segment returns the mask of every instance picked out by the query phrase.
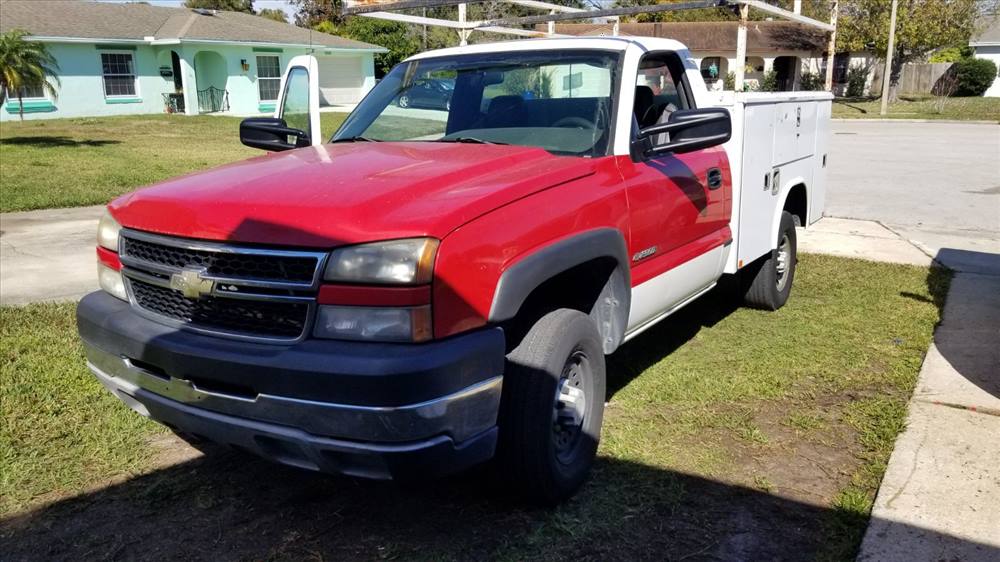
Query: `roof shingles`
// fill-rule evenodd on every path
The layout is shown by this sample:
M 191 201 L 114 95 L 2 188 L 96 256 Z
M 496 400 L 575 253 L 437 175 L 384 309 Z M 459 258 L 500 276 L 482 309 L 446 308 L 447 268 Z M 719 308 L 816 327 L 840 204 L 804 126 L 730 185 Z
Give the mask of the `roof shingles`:
M 330 48 L 366 50 L 383 50 L 378 46 L 305 29 L 245 13 L 222 11 L 206 13 L 184 8 L 169 8 L 137 3 L 118 4 L 65 0 L 0 0 L 0 34 L 15 29 L 27 30 L 32 36 L 91 39 L 147 40 L 152 37 L 158 40 L 170 39 L 216 41 L 239 43 L 267 43 L 281 45 L 313 45 Z

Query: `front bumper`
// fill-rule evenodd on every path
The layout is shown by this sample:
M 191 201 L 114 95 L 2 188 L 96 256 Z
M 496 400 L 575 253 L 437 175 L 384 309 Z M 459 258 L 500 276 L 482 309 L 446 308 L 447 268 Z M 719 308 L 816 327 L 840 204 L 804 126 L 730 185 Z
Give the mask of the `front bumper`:
M 491 458 L 494 452 L 504 356 L 503 336 L 499 329 L 490 329 L 447 340 L 421 345 L 377 344 L 312 340 L 285 346 L 232 341 L 188 332 L 151 321 L 135 313 L 128 304 L 100 292 L 86 296 L 77 308 L 78 325 L 90 367 L 102 384 L 135 410 L 177 430 L 250 451 L 277 462 L 311 469 L 383 479 L 448 474 Z

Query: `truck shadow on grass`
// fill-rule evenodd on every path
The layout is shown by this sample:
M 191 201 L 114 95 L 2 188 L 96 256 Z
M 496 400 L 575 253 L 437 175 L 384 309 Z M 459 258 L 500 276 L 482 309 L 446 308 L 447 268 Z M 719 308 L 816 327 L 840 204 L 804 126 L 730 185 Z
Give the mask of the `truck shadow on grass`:
M 104 139 L 92 139 L 78 140 L 70 137 L 62 136 L 23 136 L 19 137 L 11 137 L 0 140 L 0 145 L 25 146 L 36 148 L 77 147 L 99 147 L 110 145 L 121 144 L 121 141 Z
M 853 559 L 853 553 L 824 550 L 824 542 L 839 530 L 851 532 L 864 525 L 863 516 L 788 499 L 756 490 L 639 464 L 601 458 L 588 485 L 569 503 L 553 511 L 522 507 L 489 486 L 484 468 L 444 480 L 406 484 L 383 483 L 315 474 L 264 462 L 235 452 L 216 450 L 211 454 L 7 520 L 0 525 L 5 560 L 54 559 L 118 560 L 159 559 L 262 560 L 417 559 L 765 560 Z M 925 535 L 936 535 L 931 530 L 913 529 Z

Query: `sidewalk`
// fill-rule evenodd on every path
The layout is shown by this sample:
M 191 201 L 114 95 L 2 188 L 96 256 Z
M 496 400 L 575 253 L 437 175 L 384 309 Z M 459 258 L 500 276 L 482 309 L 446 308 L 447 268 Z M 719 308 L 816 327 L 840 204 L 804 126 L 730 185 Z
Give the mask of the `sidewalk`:
M 931 561 L 994 562 L 1000 559 L 1000 323 L 1000 255 L 943 248 L 933 259 L 956 270 L 941 321 L 924 361 L 910 406 L 906 430 L 899 436 L 878 493 L 858 559 L 862 561 Z M 801 234 L 799 250 L 927 266 L 932 257 L 876 222 L 826 219 Z
M 95 245 L 98 220 L 103 212 L 104 206 L 47 210 L 0 214 L 0 305 L 15 305 L 39 301 L 74 300 L 97 288 Z

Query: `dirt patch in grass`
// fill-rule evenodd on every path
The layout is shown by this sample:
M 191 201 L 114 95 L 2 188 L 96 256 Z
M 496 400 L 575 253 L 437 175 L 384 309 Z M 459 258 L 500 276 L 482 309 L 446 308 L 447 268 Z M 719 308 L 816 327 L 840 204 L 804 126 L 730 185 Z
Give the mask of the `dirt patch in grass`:
M 491 486 L 487 467 L 439 481 L 391 484 L 312 474 L 217 449 L 204 457 L 155 434 L 161 454 L 130 471 L 113 485 L 47 504 L 35 503 L 0 522 L 0 545 L 7 560 L 47 558 L 101 559 L 328 560 L 334 559 L 533 560 L 843 560 L 853 558 L 875 493 L 939 313 L 948 277 L 934 270 L 803 255 L 791 302 L 776 314 L 733 308 L 718 291 L 628 344 L 609 361 L 609 403 L 598 461 L 591 479 L 574 499 L 554 510 L 527 509 Z M 67 460 L 41 443 L 33 443 L 38 481 L 55 486 L 46 473 L 58 463 L 92 463 L 85 454 Z M 100 403 L 103 415 L 130 415 L 122 406 Z M 114 444 L 114 431 L 100 429 L 97 442 Z M 27 433 L 14 436 L 29 443 Z

